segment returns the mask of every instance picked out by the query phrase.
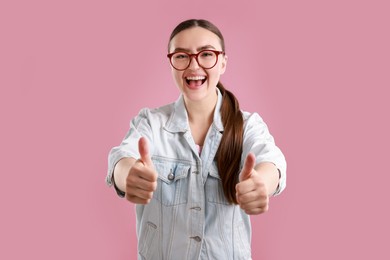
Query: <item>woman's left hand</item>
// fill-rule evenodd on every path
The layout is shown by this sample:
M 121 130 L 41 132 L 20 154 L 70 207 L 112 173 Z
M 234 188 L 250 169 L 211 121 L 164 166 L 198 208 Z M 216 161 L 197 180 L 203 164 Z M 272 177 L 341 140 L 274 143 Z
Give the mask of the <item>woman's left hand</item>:
M 239 176 L 239 182 L 236 186 L 236 195 L 237 201 L 241 208 L 248 214 L 253 215 L 257 215 L 268 211 L 269 205 L 269 197 L 267 188 L 264 180 L 261 176 L 259 172 L 254 169 L 255 165 L 255 158 L 254 154 L 250 153 L 247 157 L 245 161 L 244 166 Z

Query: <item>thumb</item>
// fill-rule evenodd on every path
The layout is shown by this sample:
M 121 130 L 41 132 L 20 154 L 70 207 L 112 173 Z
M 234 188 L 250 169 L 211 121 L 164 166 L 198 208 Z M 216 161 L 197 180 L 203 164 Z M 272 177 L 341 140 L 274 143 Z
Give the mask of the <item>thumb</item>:
M 140 159 L 144 164 L 148 166 L 152 166 L 153 164 L 150 157 L 149 152 L 149 148 L 147 139 L 144 137 L 139 138 L 138 147 L 140 155 Z
M 249 153 L 246 158 L 243 168 L 240 174 L 239 179 L 240 182 L 245 180 L 251 177 L 251 173 L 255 165 L 255 157 L 253 153 Z

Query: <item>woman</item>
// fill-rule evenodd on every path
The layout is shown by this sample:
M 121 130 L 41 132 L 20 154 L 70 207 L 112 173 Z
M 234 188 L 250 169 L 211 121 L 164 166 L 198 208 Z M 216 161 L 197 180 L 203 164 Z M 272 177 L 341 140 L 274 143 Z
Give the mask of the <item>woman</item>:
M 265 124 L 257 113 L 242 112 L 234 95 L 225 89 L 218 79 L 226 71 L 227 60 L 223 37 L 218 28 L 208 21 L 191 19 L 180 23 L 172 32 L 168 46 L 168 55 L 174 80 L 181 93 L 179 99 L 174 103 L 155 109 L 143 109 L 131 122 L 130 129 L 120 146 L 112 148 L 109 156 L 108 185 L 114 185 L 119 195 L 136 204 L 138 247 L 138 259 L 251 259 L 251 229 L 249 215 L 256 215 L 268 210 L 269 197 L 278 194 L 285 188 L 286 164 L 283 154 L 276 145 Z

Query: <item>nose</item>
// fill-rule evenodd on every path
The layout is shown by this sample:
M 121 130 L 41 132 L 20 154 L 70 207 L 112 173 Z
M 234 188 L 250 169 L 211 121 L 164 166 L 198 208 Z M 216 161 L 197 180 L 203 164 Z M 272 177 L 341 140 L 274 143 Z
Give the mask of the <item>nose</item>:
M 200 68 L 199 64 L 198 63 L 195 55 L 191 57 L 190 58 L 190 63 L 188 68 L 195 70 Z

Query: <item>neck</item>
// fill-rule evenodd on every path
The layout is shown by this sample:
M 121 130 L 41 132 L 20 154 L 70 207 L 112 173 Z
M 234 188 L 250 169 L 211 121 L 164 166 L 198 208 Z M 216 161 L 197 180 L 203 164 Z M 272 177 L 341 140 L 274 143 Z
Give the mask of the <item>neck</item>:
M 218 96 L 216 92 L 215 95 L 213 95 L 206 99 L 199 101 L 192 101 L 186 100 L 185 104 L 186 106 L 187 111 L 190 124 L 191 123 L 198 123 L 202 124 L 206 123 L 211 124 L 213 119 L 214 111 L 217 102 Z

